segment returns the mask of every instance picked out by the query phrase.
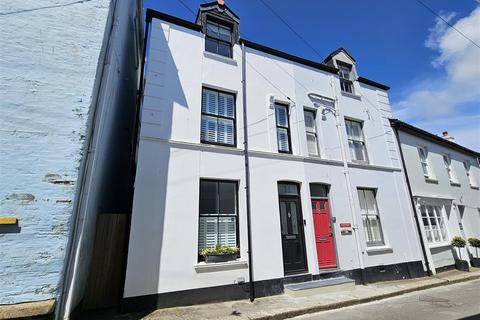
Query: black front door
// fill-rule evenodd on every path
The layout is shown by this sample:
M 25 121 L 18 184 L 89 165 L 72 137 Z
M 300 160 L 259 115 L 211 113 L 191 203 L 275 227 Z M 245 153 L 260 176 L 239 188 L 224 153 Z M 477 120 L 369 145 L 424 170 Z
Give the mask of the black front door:
M 280 215 L 281 223 L 282 243 L 283 253 L 284 273 L 287 275 L 305 272 L 307 269 L 306 264 L 303 225 L 303 220 L 300 206 L 300 202 L 297 197 L 287 196 L 280 196 Z

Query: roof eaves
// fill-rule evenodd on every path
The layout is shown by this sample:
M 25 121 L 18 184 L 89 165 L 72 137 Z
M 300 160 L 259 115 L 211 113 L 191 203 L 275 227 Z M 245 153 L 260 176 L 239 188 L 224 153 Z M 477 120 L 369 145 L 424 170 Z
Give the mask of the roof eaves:
M 146 17 L 147 21 L 153 19 L 151 18 L 155 18 L 168 22 L 193 30 L 198 31 L 202 31 L 202 26 L 192 22 L 173 16 L 166 14 L 165 13 L 156 11 L 152 9 L 148 8 L 146 12 Z
M 450 141 L 438 136 L 424 130 L 402 121 L 397 119 L 389 119 L 392 127 L 397 129 L 429 140 L 460 151 L 466 153 L 475 157 L 480 157 L 480 153 L 473 150 L 467 148 L 454 142 Z
M 376 87 L 387 91 L 391 88 L 390 87 L 386 85 L 382 84 L 372 80 L 367 79 L 363 77 L 358 77 L 358 81 L 362 83 Z
M 308 66 L 327 72 L 335 74 L 338 74 L 338 69 L 329 66 L 315 61 L 310 60 L 297 56 L 269 47 L 244 39 L 240 39 L 240 43 L 244 43 L 247 47 L 270 54 L 295 62 Z

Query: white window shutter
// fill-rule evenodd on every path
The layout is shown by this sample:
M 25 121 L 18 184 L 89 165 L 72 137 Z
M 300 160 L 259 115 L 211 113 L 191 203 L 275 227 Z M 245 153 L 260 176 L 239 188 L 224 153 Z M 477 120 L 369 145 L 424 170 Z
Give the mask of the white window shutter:
M 278 146 L 278 150 L 281 151 L 289 152 L 289 148 L 288 133 L 286 129 L 282 128 L 277 128 L 277 134 Z
M 217 218 L 215 217 L 200 217 L 199 222 L 199 250 L 209 247 L 215 247 L 217 244 L 218 229 Z
M 203 89 L 202 94 L 202 112 L 213 114 L 218 114 L 218 96 L 216 92 L 211 90 L 205 89 Z
M 206 116 L 202 116 L 201 125 L 201 137 L 202 141 L 215 142 L 217 141 L 217 121 L 215 117 Z
M 218 119 L 218 138 L 217 142 L 221 143 L 230 144 L 234 144 L 234 137 L 233 120 L 222 119 Z
M 233 247 L 237 246 L 236 223 L 236 219 L 233 217 L 220 217 L 219 220 L 219 244 L 223 246 L 228 246 Z
M 218 115 L 219 115 L 232 118 L 234 117 L 234 99 L 233 95 L 221 93 L 219 93 L 218 111 Z

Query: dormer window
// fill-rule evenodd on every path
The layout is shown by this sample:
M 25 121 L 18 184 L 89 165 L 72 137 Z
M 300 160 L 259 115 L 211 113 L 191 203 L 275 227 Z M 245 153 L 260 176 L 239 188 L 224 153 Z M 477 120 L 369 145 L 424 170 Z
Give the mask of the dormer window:
M 342 91 L 345 92 L 352 94 L 354 93 L 353 86 L 352 68 L 350 65 L 339 62 L 337 62 L 339 71 L 340 82 Z
M 213 21 L 207 21 L 206 27 L 205 50 L 216 54 L 231 58 L 232 56 L 232 28 L 226 25 L 221 24 Z

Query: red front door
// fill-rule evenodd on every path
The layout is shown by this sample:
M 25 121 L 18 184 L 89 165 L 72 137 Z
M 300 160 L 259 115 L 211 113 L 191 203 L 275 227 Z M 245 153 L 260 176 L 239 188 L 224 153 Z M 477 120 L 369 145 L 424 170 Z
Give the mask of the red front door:
M 328 201 L 327 199 L 313 199 L 312 201 L 313 217 L 315 233 L 316 248 L 317 252 L 318 262 L 320 268 L 331 268 L 336 267 L 336 259 L 334 246 L 333 233 L 331 225 Z

